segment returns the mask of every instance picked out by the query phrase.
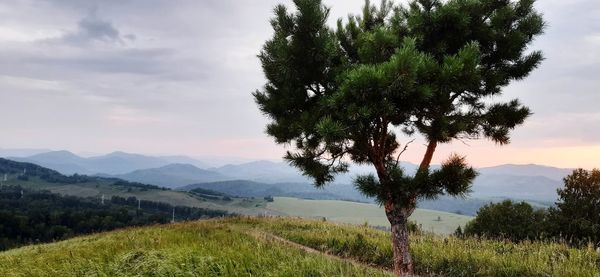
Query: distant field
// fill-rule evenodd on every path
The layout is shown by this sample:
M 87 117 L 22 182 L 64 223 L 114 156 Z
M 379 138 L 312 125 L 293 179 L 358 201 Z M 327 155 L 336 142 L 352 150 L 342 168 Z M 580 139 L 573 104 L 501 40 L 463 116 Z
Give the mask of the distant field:
M 324 217 L 328 220 L 345 223 L 356 224 L 362 224 L 366 222 L 370 225 L 388 227 L 389 223 L 382 208 L 374 204 L 361 203 L 345 201 L 331 200 L 307 200 L 294 198 L 280 197 L 275 197 L 273 201 L 266 206 L 269 210 L 287 215 L 308 218 Z M 433 232 L 439 234 L 450 234 L 455 231 L 458 226 L 463 226 L 473 218 L 469 216 L 430 210 L 417 209 L 410 218 L 422 226 L 423 230 Z

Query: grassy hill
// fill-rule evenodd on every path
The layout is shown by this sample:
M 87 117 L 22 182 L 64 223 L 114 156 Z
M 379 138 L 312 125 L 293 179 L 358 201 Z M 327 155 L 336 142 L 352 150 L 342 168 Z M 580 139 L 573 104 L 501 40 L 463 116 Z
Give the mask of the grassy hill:
M 329 200 L 308 200 L 293 198 L 275 197 L 273 202 L 267 204 L 267 209 L 286 215 L 308 218 L 324 217 L 328 220 L 344 223 L 357 224 L 367 223 L 372 226 L 388 227 L 389 223 L 382 208 L 375 204 L 361 203 L 345 201 Z M 423 209 L 416 209 L 410 219 L 421 225 L 423 230 L 440 234 L 449 234 L 455 231 L 458 226 L 464 226 L 473 217 L 449 213 Z
M 165 203 L 178 206 L 185 206 L 217 210 L 224 210 L 232 213 L 248 215 L 256 215 L 265 211 L 266 204 L 262 199 L 242 198 L 234 198 L 230 201 L 225 201 L 210 199 L 193 193 L 147 187 L 149 188 L 131 187 L 126 184 L 120 185 L 105 179 L 100 179 L 87 182 L 70 184 L 60 183 L 52 183 L 36 178 L 30 178 L 26 182 L 14 178 L 4 183 L 7 185 L 19 185 L 26 188 L 33 189 L 43 189 L 57 194 L 81 197 L 97 197 L 98 199 L 103 195 L 108 199 L 114 196 L 125 197 L 135 197 L 142 200 Z
M 273 276 L 387 276 L 391 265 L 391 249 L 388 233 L 368 228 L 296 219 L 232 218 L 128 229 L 82 237 L 56 243 L 25 247 L 0 253 L 0 276 Z M 425 235 L 414 235 L 411 240 L 411 247 L 417 272 L 422 275 L 465 276 L 598 276 L 600 254 L 591 249 L 574 249 L 560 244 L 529 242 L 518 244 L 503 242 L 471 239 L 443 238 Z
M 0 276 L 384 276 L 388 274 L 382 270 L 326 257 L 317 253 L 309 253 L 282 243 L 258 238 L 251 233 L 244 222 L 229 221 L 203 221 L 189 223 L 130 229 L 77 238 L 52 244 L 27 247 L 0 253 Z

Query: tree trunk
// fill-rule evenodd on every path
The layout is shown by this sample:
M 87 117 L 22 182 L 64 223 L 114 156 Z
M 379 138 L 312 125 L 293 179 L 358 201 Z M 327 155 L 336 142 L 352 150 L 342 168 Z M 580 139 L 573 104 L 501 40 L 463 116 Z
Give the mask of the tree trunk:
M 414 209 L 410 208 L 399 208 L 392 203 L 389 202 L 385 204 L 386 215 L 391 225 L 391 231 L 393 254 L 394 272 L 396 276 L 413 276 L 413 261 L 410 253 L 409 242 L 408 218 Z
M 419 170 L 423 170 L 428 169 L 430 165 L 435 151 L 437 146 L 437 141 L 433 140 L 428 143 L 426 152 L 425 153 L 422 161 L 419 167 Z

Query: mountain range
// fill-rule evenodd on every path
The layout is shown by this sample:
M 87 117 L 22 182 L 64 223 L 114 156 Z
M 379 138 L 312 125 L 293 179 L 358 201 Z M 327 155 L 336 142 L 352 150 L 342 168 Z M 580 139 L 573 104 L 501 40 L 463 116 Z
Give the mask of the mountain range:
M 14 157 L 6 156 L 11 160 L 34 163 L 60 172 L 60 173 L 69 175 L 76 174 L 106 174 L 110 175 L 123 174 L 142 169 L 156 168 L 172 164 L 188 164 L 199 167 L 206 167 L 207 164 L 192 158 L 184 156 L 165 156 L 157 157 L 134 154 L 117 151 L 109 154 L 87 158 L 76 155 L 68 151 L 51 151 L 24 157 Z
M 334 185 L 329 185 L 323 190 L 314 188 L 308 178 L 304 176 L 296 169 L 283 162 L 255 161 L 237 164 L 230 164 L 218 167 L 210 167 L 211 161 L 204 161 L 184 156 L 162 156 L 158 157 L 119 152 L 115 152 L 105 155 L 87 158 L 79 156 L 67 151 L 52 151 L 24 157 L 10 158 L 17 161 L 34 163 L 68 175 L 75 174 L 82 174 L 118 177 L 125 180 L 162 186 L 170 188 L 177 188 L 195 184 L 206 184 L 200 187 L 236 195 L 243 195 L 225 187 L 229 186 L 238 187 L 239 191 L 245 190 L 241 186 L 249 186 L 264 191 L 271 191 L 271 193 L 259 193 L 255 191 L 246 196 L 272 195 L 291 196 L 301 194 L 305 196 L 312 195 L 317 199 L 320 192 L 326 196 L 364 201 L 365 199 L 350 185 L 356 174 L 372 173 L 371 168 L 364 166 L 351 167 L 350 173 L 338 176 Z M 509 198 L 548 202 L 552 202 L 557 198 L 556 190 L 562 186 L 562 179 L 573 170 L 530 164 L 528 165 L 503 165 L 477 169 L 480 173 L 473 185 L 471 196 L 477 198 Z M 402 163 L 407 172 L 414 172 L 417 166 L 409 163 Z M 214 186 L 223 186 L 221 190 Z

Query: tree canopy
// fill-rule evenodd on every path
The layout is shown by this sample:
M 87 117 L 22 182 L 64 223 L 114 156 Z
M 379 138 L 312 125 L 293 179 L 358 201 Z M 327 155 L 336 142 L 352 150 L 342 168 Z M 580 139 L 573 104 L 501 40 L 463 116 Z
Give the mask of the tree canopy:
M 600 245 L 600 169 L 590 170 L 578 169 L 564 179 L 565 187 L 558 190 L 559 200 L 555 208 L 550 209 L 550 220 L 552 224 L 554 234 L 565 238 L 575 243 L 584 243 L 590 241 Z
M 287 153 L 285 158 L 315 180 L 316 185 L 321 186 L 334 180 L 336 174 L 347 171 L 349 162 L 374 164 L 378 176 L 363 176 L 356 181 L 360 189 L 384 202 L 390 194 L 382 192 L 380 183 L 394 183 L 400 195 L 432 197 L 442 192 L 459 195 L 467 191 L 469 181 L 476 175 L 460 156 L 450 157 L 441 170 L 429 173 L 428 168 L 436 145 L 458 139 L 488 138 L 499 144 L 510 143 L 510 130 L 523 123 L 531 112 L 516 99 L 506 102 L 490 102 L 491 96 L 498 96 L 511 81 L 523 79 L 543 60 L 540 51 L 527 51 L 527 46 L 542 32 L 544 25 L 541 15 L 534 10 L 532 0 L 513 1 L 485 0 L 476 1 L 458 0 L 445 1 L 427 0 L 412 1 L 408 6 L 399 6 L 385 0 L 377 7 L 367 1 L 362 15 L 354 15 L 345 20 L 339 20 L 335 30 L 327 25 L 329 10 L 318 0 L 295 0 L 297 13 L 289 13 L 283 5 L 277 6 L 271 23 L 275 32 L 273 38 L 267 42 L 259 56 L 268 81 L 264 88 L 254 94 L 260 109 L 272 119 L 266 130 L 278 143 L 289 144 L 295 148 Z M 421 134 L 429 143 L 428 151 L 421 164 L 422 176 L 415 186 L 397 165 L 395 155 L 403 149 L 398 136 Z

